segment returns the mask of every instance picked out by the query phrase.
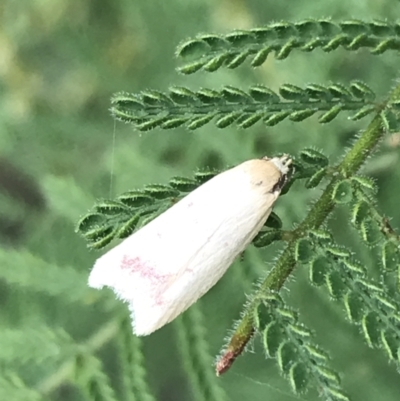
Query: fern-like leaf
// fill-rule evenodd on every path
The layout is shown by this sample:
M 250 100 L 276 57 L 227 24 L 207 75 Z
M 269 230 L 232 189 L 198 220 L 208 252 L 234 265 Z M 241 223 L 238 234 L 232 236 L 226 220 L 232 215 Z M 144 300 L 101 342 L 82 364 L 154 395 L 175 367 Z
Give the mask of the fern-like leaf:
M 29 363 L 37 366 L 44 361 L 51 360 L 61 361 L 65 357 L 69 355 L 74 347 L 74 343 L 68 334 L 63 330 L 59 328 L 54 328 L 38 324 L 32 324 L 21 328 L 13 329 L 2 328 L 0 332 L 0 361 L 8 366 L 13 365 L 21 365 Z
M 313 283 L 319 285 L 326 284 L 331 297 L 344 302 L 349 320 L 361 327 L 366 341 L 369 346 L 384 349 L 389 359 L 399 363 L 400 359 L 398 352 L 400 348 L 400 305 L 396 300 L 387 296 L 387 290 L 383 283 L 376 283 L 366 276 L 366 270 L 345 247 L 335 245 L 331 240 L 329 244 L 314 239 L 313 245 L 314 257 L 309 263 L 310 267 L 310 278 Z
M 142 347 L 142 340 L 132 334 L 132 327 L 131 322 L 126 319 L 121 326 L 118 336 L 119 355 L 121 364 L 126 401 L 156 401 L 150 390 L 146 378 L 146 370 L 144 366 L 144 359 Z
M 10 401 L 45 401 L 41 394 L 26 384 L 15 372 L 7 371 L 6 372 L 5 368 L 0 376 L 0 399 Z
M 91 354 L 84 353 L 77 355 L 75 363 L 75 372 L 74 370 L 75 381 L 85 397 L 89 401 L 117 401 L 114 391 L 109 382 L 109 377 L 102 371 L 102 364 L 100 360 Z
M 297 313 L 285 305 L 278 295 L 270 295 L 258 307 L 254 317 L 256 327 L 262 334 L 264 347 L 267 357 L 275 358 L 282 373 L 289 381 L 294 392 L 298 394 L 304 393 L 312 384 L 318 388 L 321 398 L 327 401 L 349 400 L 340 386 L 340 380 L 338 375 L 329 365 L 329 359 L 326 353 L 316 345 L 311 330 L 299 322 Z
M 167 185 L 155 184 L 146 185 L 141 191 L 133 190 L 123 193 L 114 200 L 104 200 L 100 201 L 94 206 L 93 210 L 81 218 L 77 226 L 77 231 L 82 234 L 87 241 L 89 248 L 100 249 L 107 245 L 115 238 L 125 238 L 170 207 L 189 192 L 208 180 L 214 176 L 218 172 L 207 170 L 203 170 L 195 173 L 193 178 L 177 177 L 172 178 Z
M 276 59 L 282 60 L 288 57 L 294 49 L 306 52 L 310 52 L 320 48 L 325 52 L 330 52 L 340 48 L 350 51 L 356 51 L 361 48 L 368 48 L 372 54 L 378 55 L 390 50 L 400 50 L 400 41 L 399 26 L 396 22 L 392 24 L 385 21 L 375 21 L 349 20 L 336 23 L 328 19 L 310 19 L 293 23 L 285 21 L 270 24 L 265 27 L 236 31 L 223 35 L 213 34 L 198 35 L 195 39 L 190 39 L 182 43 L 176 51 L 176 56 L 182 59 L 184 63 L 178 70 L 184 74 L 191 74 L 200 70 L 212 72 L 222 67 L 235 68 L 242 64 L 246 59 L 251 58 L 251 66 L 258 67 L 265 62 L 269 54 L 274 53 Z
M 53 296 L 57 296 L 70 302 L 80 302 L 85 299 L 89 290 L 86 284 L 86 275 L 68 266 L 61 267 L 47 262 L 40 258 L 26 251 L 20 251 L 6 250 L 0 248 L 0 265 L 4 266 L 0 271 L 0 277 L 10 284 L 22 290 L 27 289 L 44 293 Z
M 193 178 L 181 177 L 172 177 L 167 184 L 153 184 L 147 185 L 141 190 L 131 190 L 120 195 L 114 200 L 102 200 L 97 203 L 90 212 L 81 218 L 76 229 L 86 240 L 90 248 L 101 249 L 117 238 L 124 239 L 169 208 L 187 194 L 220 172 L 215 170 L 200 170 L 194 173 Z M 310 179 L 320 171 L 320 166 L 324 166 L 324 177 L 329 162 L 326 156 L 315 149 L 305 148 L 300 153 L 299 160 L 292 160 L 295 166 L 293 175 L 281 194 L 282 196 L 289 191 L 293 182 L 299 179 Z M 282 223 L 279 217 L 275 213 L 271 213 L 259 235 L 253 240 L 256 247 L 264 247 L 275 241 L 283 239 L 281 229 Z
M 182 360 L 185 366 L 185 370 L 189 378 L 193 390 L 193 394 L 195 401 L 222 401 L 226 400 L 226 395 L 219 385 L 215 376 L 210 369 L 211 360 L 208 345 L 205 339 L 205 328 L 202 313 L 198 304 L 195 304 L 188 310 L 176 321 L 175 326 L 177 333 L 179 348 L 182 355 Z
M 115 94 L 112 99 L 111 114 L 118 120 L 132 124 L 138 131 L 148 131 L 156 128 L 169 129 L 183 126 L 190 130 L 197 129 L 213 121 L 218 128 L 225 128 L 234 124 L 241 128 L 248 128 L 260 121 L 269 126 L 273 126 L 286 119 L 299 123 L 317 113 L 321 113 L 318 122 L 323 123 L 330 122 L 343 111 L 351 111 L 353 114 L 351 118 L 357 120 L 375 111 L 374 92 L 362 82 L 354 81 L 347 87 L 340 84 L 333 84 L 325 86 L 313 84 L 308 85 L 304 88 L 289 84 L 282 85 L 279 90 L 279 94 L 266 87 L 258 85 L 252 87 L 246 92 L 231 86 L 226 86 L 220 91 L 204 89 L 195 92 L 183 87 L 170 88 L 169 93 L 156 92 L 147 90 L 137 94 L 119 93 Z

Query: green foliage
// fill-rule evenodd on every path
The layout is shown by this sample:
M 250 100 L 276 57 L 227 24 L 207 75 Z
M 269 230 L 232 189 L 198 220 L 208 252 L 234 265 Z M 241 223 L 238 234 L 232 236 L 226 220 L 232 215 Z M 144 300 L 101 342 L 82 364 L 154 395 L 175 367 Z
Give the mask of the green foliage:
M 192 387 L 193 399 L 197 401 L 224 401 L 226 396 L 218 384 L 217 379 L 210 368 L 212 362 L 209 356 L 208 346 L 205 332 L 202 312 L 198 306 L 194 305 L 188 312 L 178 319 L 176 326 L 177 335 L 179 343 L 179 351 L 182 355 L 182 359 L 185 363 L 185 370 L 189 377 Z
M 184 126 L 190 130 L 195 130 L 214 120 L 216 127 L 225 129 L 235 123 L 239 128 L 248 128 L 261 121 L 267 126 L 273 126 L 287 119 L 296 122 L 300 122 L 312 116 L 318 112 L 322 112 L 317 120 L 321 123 L 331 122 L 341 111 L 350 111 L 354 113 L 350 118 L 354 120 L 358 120 L 376 111 L 377 106 L 374 102 L 375 94 L 368 86 L 361 82 L 355 81 L 347 87 L 341 84 L 333 84 L 325 86 L 313 84 L 307 85 L 304 89 L 291 84 L 284 84 L 279 89 L 279 95 L 267 87 L 260 85 L 253 86 L 246 92 L 232 86 L 225 86 L 222 90 L 204 89 L 194 92 L 184 87 L 174 87 L 167 93 L 151 90 L 142 92 L 138 94 L 119 93 L 113 96 L 111 112 L 116 119 L 124 122 L 133 124 L 134 128 L 140 131 L 147 131 L 157 128 L 172 129 Z
M 100 200 L 91 211 L 79 220 L 76 230 L 86 239 L 89 248 L 98 249 L 103 248 L 116 238 L 125 238 L 148 223 L 181 199 L 189 192 L 220 172 L 216 170 L 200 170 L 195 173 L 193 178 L 175 177 L 170 180 L 167 185 L 155 184 L 146 185 L 142 190 L 131 190 L 118 196 L 115 200 Z M 294 182 L 299 179 L 309 178 L 314 175 L 316 170 L 322 165 L 326 166 L 329 162 L 325 156 L 315 150 L 307 148 L 300 152 L 300 156 L 291 179 L 287 185 L 287 193 Z M 282 228 L 282 222 L 279 216 L 272 212 L 264 226 L 254 240 L 255 247 L 264 247 L 275 241 L 282 239 L 283 233 L 280 229 Z
M 63 1 L 26 3 L 4 0 L 0 13 L 0 266 L 0 399 L 15 401 L 151 400 L 169 398 L 179 401 L 263 399 L 288 400 L 280 373 L 301 399 L 397 401 L 400 334 L 399 300 L 400 270 L 398 135 L 400 129 L 398 72 L 399 24 L 387 19 L 399 11 L 394 1 L 337 3 L 293 2 L 289 8 L 285 2 L 180 2 L 172 0 L 166 4 L 103 1 L 101 9 L 88 2 Z M 175 322 L 146 339 L 133 336 L 127 308 L 109 292 L 87 288 L 88 271 L 96 256 L 73 231 L 79 216 L 90 208 L 77 227 L 90 248 L 98 249 L 130 235 L 194 189 L 227 167 L 247 159 L 291 153 L 294 170 L 274 210 L 252 245 L 215 288 Z M 244 308 L 215 364 L 219 374 L 226 372 L 235 360 L 234 371 L 216 379 L 211 360 L 242 303 Z M 115 125 L 114 136 L 106 107 L 109 94 L 122 89 L 131 91 L 112 96 L 111 114 L 129 125 Z M 173 73 L 173 45 L 197 32 L 226 32 L 213 34 L 203 33 L 182 42 L 177 51 L 180 75 Z M 260 342 L 268 359 L 250 353 L 238 358 L 248 348 L 259 353 Z M 276 360 L 278 369 L 268 365 L 270 357 Z M 154 131 L 142 135 L 131 130 Z M 336 21 L 318 16 L 334 15 Z M 254 335 L 254 348 L 247 346 Z
M 253 334 L 252 311 L 258 310 L 263 295 L 279 289 L 296 264 L 310 264 L 310 281 L 319 287 L 325 284 L 331 297 L 336 300 L 344 299 L 348 318 L 361 326 L 367 345 L 385 349 L 389 359 L 398 360 L 397 348 L 400 337 L 398 306 L 383 295 L 387 289 L 370 281 L 359 263 L 355 260 L 350 251 L 335 244 L 330 234 L 318 229 L 335 205 L 353 203 L 352 221 L 364 242 L 370 246 L 377 245 L 385 234 L 383 228 L 384 222 L 374 206 L 373 194 L 377 191 L 374 183 L 370 178 L 354 175 L 383 134 L 381 117 L 378 113 L 365 132 L 354 145 L 340 164 L 331 166 L 328 159 L 323 153 L 312 148 L 303 148 L 294 164 L 295 171 L 288 188 L 298 179 L 306 179 L 305 188 L 312 188 L 318 185 L 324 177 L 330 178 L 330 182 L 320 199 L 300 226 L 290 232 L 281 231 L 281 219 L 273 216 L 253 241 L 256 247 L 265 247 L 278 240 L 284 240 L 289 244 L 276 265 L 275 274 L 268 276 L 250 303 L 245 314 L 217 364 L 217 374 L 225 372 Z M 127 194 L 123 194 L 115 201 L 104 201 L 97 204 L 92 212 L 81 219 L 77 229 L 89 240 L 90 247 L 101 247 L 110 242 L 113 237 L 122 237 L 139 227 L 140 216 L 144 215 L 146 223 L 161 213 L 181 196 L 179 189 L 191 189 L 201 183 L 186 177 L 172 180 L 173 185 L 148 185 L 141 191 L 132 191 L 133 199 Z M 322 388 L 321 395 L 325 400 L 344 400 L 348 399 L 339 387 L 338 375 L 323 365 L 319 372 L 310 353 L 298 351 L 304 346 L 304 339 L 295 336 L 312 336 L 306 327 L 301 330 L 276 317 L 277 308 L 272 322 L 261 327 L 260 323 L 255 323 L 256 328 L 264 332 L 264 345 L 268 355 L 276 357 L 281 371 L 288 379 L 294 391 L 300 393 L 305 391 L 312 375 L 317 388 Z M 356 97 L 374 98 L 367 86 L 358 82 L 351 85 L 349 89 L 337 84 L 329 87 L 311 85 L 304 90 L 294 85 L 283 85 L 280 89 L 280 97 L 296 104 L 316 98 L 330 101 L 334 96 L 342 101 Z M 221 92 L 207 90 L 195 94 L 185 89 L 185 99 L 180 98 L 179 104 L 192 105 L 194 110 L 201 110 L 204 104 L 213 105 L 214 110 L 220 104 L 244 102 L 261 100 L 271 102 L 279 101 L 279 96 L 270 90 L 245 93 L 234 88 L 228 87 Z M 151 90 L 151 96 L 144 92 L 140 98 L 126 95 L 122 98 L 113 98 L 114 107 L 125 107 L 132 101 L 136 108 L 147 114 L 145 106 L 156 107 L 177 105 L 176 92 L 169 96 Z M 397 265 L 397 247 L 385 245 L 386 255 L 390 252 L 390 260 L 385 256 L 383 260 L 388 260 Z M 218 120 L 225 128 L 240 116 L 230 110 L 230 114 Z M 303 109 L 302 114 L 291 114 L 293 122 L 299 122 L 313 114 Z M 283 119 L 290 114 L 279 112 L 274 118 Z M 146 129 L 159 126 L 159 122 L 151 126 L 146 123 Z M 126 205 L 137 205 L 130 211 Z M 201 388 L 198 384 L 196 393 L 201 394 Z M 189 120 L 180 119 L 179 126 Z M 181 344 L 185 341 L 181 332 Z M 358 115 L 365 114 L 361 109 Z M 393 231 L 389 225 L 393 240 Z M 278 327 L 287 327 L 286 331 Z M 117 116 L 115 108 L 112 113 Z
M 11 401 L 18 401 L 23 399 L 27 400 L 38 401 L 42 401 L 42 398 L 39 392 L 38 392 L 26 385 L 20 377 L 16 374 L 8 371 L 4 371 L 0 377 L 0 395 L 3 399 L 7 399 Z
M 356 51 L 363 47 L 369 48 L 372 54 L 378 55 L 390 50 L 400 50 L 399 29 L 398 24 L 393 24 L 383 21 L 366 22 L 359 20 L 350 20 L 337 23 L 327 19 L 316 20 L 311 19 L 294 23 L 285 21 L 271 24 L 266 27 L 237 31 L 223 35 L 200 35 L 196 38 L 183 43 L 177 50 L 177 56 L 185 60 L 191 60 L 178 70 L 185 74 L 190 74 L 202 69 L 209 72 L 213 72 L 223 66 L 229 68 L 235 68 L 242 64 L 248 57 L 252 57 L 251 66 L 257 67 L 264 63 L 270 53 L 274 52 L 276 59 L 281 60 L 286 59 L 295 48 L 308 53 L 320 47 L 324 52 L 330 52 L 342 47 L 349 51 Z
M 184 195 L 200 185 L 216 174 L 215 171 L 206 170 L 195 173 L 193 179 L 182 177 L 175 177 L 170 180 L 168 185 L 154 184 L 147 185 L 140 191 L 132 190 L 122 194 L 115 200 L 103 200 L 96 204 L 93 210 L 79 220 L 77 227 L 77 231 L 83 235 L 88 242 L 88 247 L 96 249 L 100 249 L 106 246 L 115 238 L 126 238 L 136 230 L 143 226 L 156 217 L 179 200 Z
M 63 267 L 48 263 L 32 254 L 28 252 L 5 250 L 0 249 L 0 264 L 8 267 L 0 270 L 0 278 L 10 285 L 21 290 L 30 290 L 36 292 L 41 292 L 50 296 L 55 296 L 60 297 L 69 302 L 82 301 L 89 292 L 86 285 L 86 276 L 70 267 L 66 266 Z
M 275 358 L 282 373 L 289 381 L 294 392 L 299 394 L 304 393 L 312 382 L 317 386 L 323 398 L 330 401 L 348 400 L 340 386 L 339 376 L 329 365 L 329 359 L 327 355 L 315 342 L 312 331 L 298 321 L 298 314 L 286 306 L 282 299 L 274 295 L 267 298 L 259 305 L 255 318 L 255 324 L 258 330 L 262 332 L 264 349 L 268 358 Z
M 60 328 L 51 328 L 40 324 L 32 326 L 28 325 L 21 330 L 8 328 L 2 331 L 0 335 L 0 360 L 10 366 L 15 365 L 26 365 L 32 363 L 42 363 L 51 359 L 60 361 L 70 353 L 73 346 L 72 340 L 68 334 Z M 17 350 L 12 347 L 15 343 L 20 344 Z
M 138 400 L 143 401 L 154 401 L 155 399 L 148 385 L 147 378 L 147 372 L 144 366 L 145 362 L 143 353 L 142 340 L 132 335 L 132 331 L 131 322 L 126 319 L 121 326 L 118 336 L 118 348 L 121 361 L 121 373 L 123 377 L 125 399 L 129 401 L 134 401 Z
M 318 286 L 325 283 L 332 298 L 344 301 L 349 320 L 356 324 L 361 325 L 366 342 L 372 347 L 379 347 L 387 351 L 388 357 L 396 362 L 400 362 L 397 348 L 393 348 L 396 339 L 400 339 L 400 306 L 395 299 L 386 296 L 388 290 L 383 283 L 376 283 L 371 280 L 362 266 L 346 248 L 335 245 L 332 241 L 327 242 L 316 240 L 314 244 L 314 257 L 310 263 L 310 277 L 312 282 Z M 387 338 L 390 338 L 392 346 L 389 350 Z
M 382 264 L 385 269 L 390 272 L 390 271 L 394 271 L 399 268 L 398 267 L 400 263 L 400 251 L 399 247 L 397 243 L 393 241 L 388 241 L 383 244 L 381 251 L 382 255 Z
M 73 375 L 76 381 L 78 386 L 86 397 L 91 400 L 98 401 L 116 401 L 117 399 L 111 386 L 110 387 L 109 379 L 102 370 L 100 360 L 92 355 L 88 354 L 77 355 L 75 363 Z

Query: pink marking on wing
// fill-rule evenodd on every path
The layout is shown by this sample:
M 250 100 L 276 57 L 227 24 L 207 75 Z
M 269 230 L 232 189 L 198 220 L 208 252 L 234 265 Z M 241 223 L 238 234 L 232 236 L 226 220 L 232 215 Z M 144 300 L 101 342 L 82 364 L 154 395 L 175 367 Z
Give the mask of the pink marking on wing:
M 133 273 L 141 270 L 141 261 L 139 257 L 134 257 L 136 258 L 131 259 L 126 255 L 124 255 L 120 266 L 122 270 L 128 270 Z
M 158 273 L 156 268 L 152 266 L 146 261 L 143 260 L 139 257 L 130 258 L 128 255 L 124 255 L 120 266 L 122 270 L 128 270 L 130 274 L 137 274 L 141 277 L 148 280 L 150 287 L 148 291 L 155 292 L 155 304 L 159 306 L 164 303 L 162 296 L 164 291 L 164 287 L 162 285 L 167 283 L 171 276 L 170 274 L 162 274 Z
M 130 273 L 138 273 L 142 278 L 147 278 L 151 281 L 164 282 L 167 280 L 170 275 L 159 274 L 156 268 L 148 264 L 148 262 L 144 261 L 139 257 L 131 258 L 130 259 L 128 255 L 124 255 L 123 259 L 120 266 L 122 270 L 128 269 Z

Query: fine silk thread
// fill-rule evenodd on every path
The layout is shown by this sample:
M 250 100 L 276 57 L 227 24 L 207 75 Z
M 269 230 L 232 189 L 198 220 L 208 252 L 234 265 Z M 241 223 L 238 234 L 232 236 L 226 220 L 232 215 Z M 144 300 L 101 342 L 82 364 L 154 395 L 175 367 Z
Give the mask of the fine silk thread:
M 114 120 L 113 132 L 112 141 L 112 149 L 111 160 L 110 177 L 110 181 L 109 196 L 110 200 L 113 196 L 113 178 L 114 172 L 115 156 L 116 136 L 116 121 Z

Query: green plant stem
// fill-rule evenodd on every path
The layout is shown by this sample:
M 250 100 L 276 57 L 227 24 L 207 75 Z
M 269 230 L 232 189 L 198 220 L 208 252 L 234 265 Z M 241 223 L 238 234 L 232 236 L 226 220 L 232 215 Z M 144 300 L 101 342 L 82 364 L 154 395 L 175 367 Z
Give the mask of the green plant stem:
M 92 353 L 96 351 L 103 346 L 118 334 L 121 326 L 122 319 L 114 319 L 105 325 L 84 343 L 83 345 L 76 348 L 76 353 L 67 361 L 60 366 L 59 369 L 39 383 L 37 387 L 38 392 L 44 395 L 48 395 L 57 388 L 71 376 L 75 369 L 76 357 L 84 350 L 85 352 Z
M 391 225 L 389 219 L 382 214 L 378 209 L 374 202 L 369 202 L 369 211 L 372 217 L 378 225 L 381 231 L 387 240 L 391 240 L 396 242 L 400 245 L 400 236 Z M 360 189 L 359 188 L 358 192 L 362 198 L 369 199 L 367 195 L 364 190 Z
M 217 375 L 221 374 L 228 370 L 236 358 L 242 351 L 252 336 L 255 330 L 253 322 L 253 314 L 255 309 L 259 304 L 265 294 L 272 293 L 279 291 L 296 266 L 294 255 L 294 247 L 297 239 L 303 237 L 306 232 L 311 229 L 320 227 L 334 208 L 334 203 L 332 199 L 332 193 L 335 187 L 338 182 L 355 174 L 362 165 L 367 159 L 384 134 L 383 126 L 380 114 L 377 114 L 367 128 L 349 150 L 340 164 L 336 167 L 336 173 L 327 186 L 319 199 L 314 205 L 306 217 L 293 233 L 292 239 L 279 258 L 273 269 L 261 285 L 251 301 L 246 305 L 245 310 L 228 344 L 217 362 L 216 367 Z M 400 84 L 394 91 L 391 98 L 400 93 Z

